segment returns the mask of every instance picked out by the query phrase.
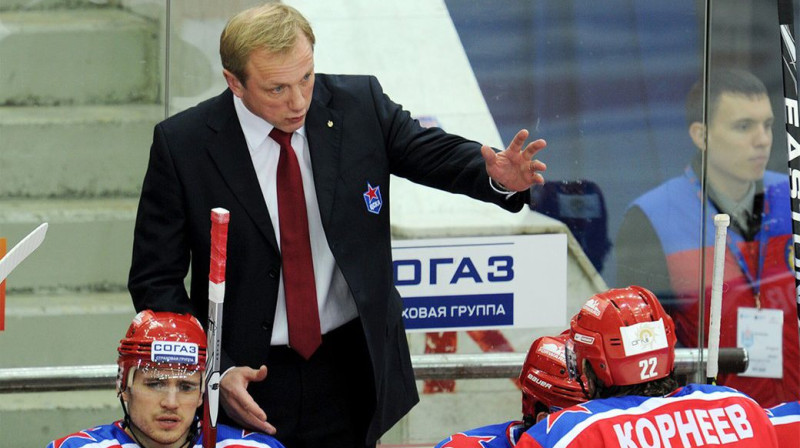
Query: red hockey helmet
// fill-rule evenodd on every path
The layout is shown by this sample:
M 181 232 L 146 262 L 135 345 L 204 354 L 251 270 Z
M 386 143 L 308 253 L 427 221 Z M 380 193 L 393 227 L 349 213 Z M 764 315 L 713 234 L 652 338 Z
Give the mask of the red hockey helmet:
M 586 401 L 578 382 L 570 379 L 565 359 L 565 342 L 568 337 L 567 333 L 557 336 L 544 336 L 535 340 L 530 347 L 519 378 L 522 391 L 522 409 L 523 415 L 536 416 L 535 406 L 538 401 L 552 412 Z
M 583 360 L 589 361 L 598 379 L 606 386 L 639 384 L 666 377 L 673 371 L 676 339 L 673 320 L 664 310 L 656 296 L 650 290 L 637 286 L 631 286 L 626 288 L 612 289 L 591 297 L 571 320 L 570 339 L 567 343 L 567 363 L 571 376 L 583 374 Z
M 133 368 L 154 368 L 171 371 L 176 376 L 192 374 L 197 371 L 204 371 L 206 367 L 206 355 L 207 341 L 205 333 L 199 321 L 190 314 L 179 314 L 168 312 L 154 312 L 146 309 L 135 316 L 124 338 L 120 340 L 118 362 L 117 391 L 121 393 L 128 388 L 132 378 L 131 372 Z

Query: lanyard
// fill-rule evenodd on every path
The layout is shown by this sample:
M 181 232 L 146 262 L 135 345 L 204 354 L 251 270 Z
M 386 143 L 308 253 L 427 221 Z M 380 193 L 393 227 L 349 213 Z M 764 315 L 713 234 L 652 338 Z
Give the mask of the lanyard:
M 764 212 L 765 207 L 761 207 L 761 229 L 757 232 L 758 238 L 758 257 L 755 276 L 751 271 L 744 255 L 729 233 L 726 239 L 727 248 L 734 257 L 740 269 L 751 287 L 755 300 L 756 308 L 761 309 L 760 295 L 761 281 L 766 253 L 769 226 L 765 219 Z M 689 180 L 696 188 L 698 197 L 702 200 L 699 186 L 699 182 L 691 167 L 687 167 L 685 173 Z M 718 211 L 712 202 L 708 200 L 708 204 L 715 213 Z
M 728 248 L 734 256 L 740 268 L 752 289 L 754 296 L 757 309 L 761 309 L 760 294 L 761 280 L 762 276 L 767 244 L 767 229 L 763 228 L 759 231 L 758 246 L 759 253 L 755 276 L 751 272 L 744 256 L 738 245 L 733 242 L 730 236 L 727 237 L 727 242 Z

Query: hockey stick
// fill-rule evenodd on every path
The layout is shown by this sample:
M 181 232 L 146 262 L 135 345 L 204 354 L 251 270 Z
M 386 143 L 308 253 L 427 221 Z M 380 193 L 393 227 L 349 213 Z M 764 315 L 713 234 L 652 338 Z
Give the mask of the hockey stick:
M 0 283 L 0 331 L 3 331 L 5 328 L 5 294 L 6 284 L 4 279 Z M 0 261 L 6 254 L 6 239 L 1 237 L 0 238 Z
M 785 123 L 788 153 L 789 181 L 791 190 L 790 197 L 792 216 L 792 230 L 793 236 L 792 245 L 793 251 L 796 293 L 795 297 L 798 308 L 798 317 L 800 317 L 800 273 L 800 260 L 797 255 L 800 242 L 800 157 L 800 144 L 797 139 L 800 134 L 800 117 L 798 113 L 798 102 L 796 56 L 796 48 L 794 34 L 794 28 L 793 4 L 792 0 L 778 0 L 778 13 L 783 65 L 783 82 Z
M 40 225 L 24 238 L 5 255 L 0 261 L 0 283 L 24 260 L 34 251 L 37 249 L 44 239 L 48 228 L 48 224 L 44 223 Z
M 718 214 L 714 216 L 715 236 L 712 285 L 710 308 L 710 322 L 708 338 L 708 357 L 706 367 L 706 380 L 707 384 L 715 384 L 718 371 L 719 346 L 721 319 L 722 286 L 724 278 L 725 254 L 726 250 L 727 230 L 730 223 L 730 217 L 726 214 Z
M 202 424 L 203 442 L 203 448 L 216 448 L 217 421 L 219 404 L 220 360 L 223 308 L 225 289 L 225 273 L 227 253 L 228 224 L 231 217 L 227 209 L 215 208 L 211 210 L 211 240 L 209 278 L 207 340 L 207 384 L 204 405 L 204 415 Z
M 5 241 L 4 239 L 3 249 L 0 253 L 0 331 L 5 330 L 5 280 L 10 273 L 25 259 L 40 246 L 46 235 L 48 224 L 44 222 L 24 238 L 7 253 L 5 251 Z

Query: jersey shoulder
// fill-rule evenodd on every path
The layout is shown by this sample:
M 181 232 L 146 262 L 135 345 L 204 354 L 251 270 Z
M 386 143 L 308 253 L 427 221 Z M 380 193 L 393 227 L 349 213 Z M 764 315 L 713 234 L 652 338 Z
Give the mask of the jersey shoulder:
M 260 432 L 256 432 L 221 424 L 217 426 L 217 443 L 225 442 L 224 446 L 231 448 L 247 447 L 250 448 L 285 448 L 278 440 L 271 436 Z M 195 446 L 203 446 L 201 443 Z
M 509 422 L 494 424 L 476 428 L 454 434 L 446 438 L 438 443 L 435 448 L 509 448 L 513 447 L 521 432 L 522 426 L 522 422 L 518 421 L 509 421 Z
M 46 448 L 117 448 L 122 446 L 127 443 L 133 443 L 129 436 L 123 431 L 120 420 L 111 424 L 103 425 L 87 429 L 70 434 L 50 442 Z

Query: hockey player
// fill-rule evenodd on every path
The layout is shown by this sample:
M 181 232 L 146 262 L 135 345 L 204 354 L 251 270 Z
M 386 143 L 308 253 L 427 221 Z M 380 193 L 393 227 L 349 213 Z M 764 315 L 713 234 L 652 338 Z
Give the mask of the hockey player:
M 71 434 L 51 442 L 47 448 L 77 448 L 128 447 L 156 448 L 202 447 L 202 437 L 197 410 L 203 404 L 204 375 L 206 364 L 206 336 L 199 322 L 192 315 L 144 310 L 136 315 L 118 348 L 118 361 L 117 390 L 124 416 L 122 420 Z M 283 448 L 281 444 L 270 436 L 221 425 L 217 425 L 217 445 L 229 447 Z
M 578 381 L 586 397 L 592 400 L 550 415 L 521 436 L 518 447 L 669 447 L 673 448 L 705 446 L 754 447 L 764 448 L 777 446 L 776 435 L 765 410 L 749 397 L 727 387 L 692 384 L 679 388 L 673 376 L 675 336 L 674 324 L 653 293 L 644 288 L 632 286 L 627 288 L 615 289 L 592 296 L 572 319 L 569 338 L 565 344 L 567 364 L 571 377 Z
M 522 402 L 523 420 L 496 424 L 474 429 L 453 435 L 438 443 L 435 448 L 470 448 L 480 446 L 486 448 L 506 448 L 515 446 L 519 436 L 536 422 L 551 412 L 582 402 L 584 399 L 579 384 L 569 378 L 564 357 L 564 345 L 567 335 L 563 334 L 555 337 L 546 336 L 536 339 L 531 345 L 522 368 L 519 379 L 522 391 Z
M 796 448 L 800 442 L 800 401 L 794 401 L 778 405 L 767 410 L 770 419 L 775 429 L 778 441 L 778 446 L 782 448 Z

